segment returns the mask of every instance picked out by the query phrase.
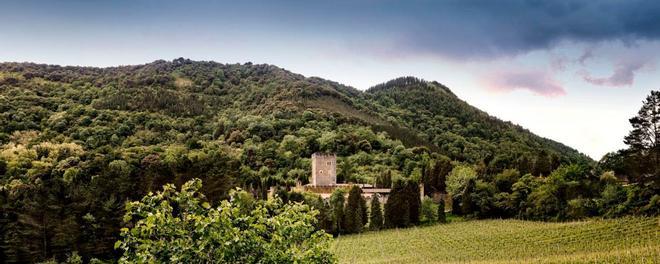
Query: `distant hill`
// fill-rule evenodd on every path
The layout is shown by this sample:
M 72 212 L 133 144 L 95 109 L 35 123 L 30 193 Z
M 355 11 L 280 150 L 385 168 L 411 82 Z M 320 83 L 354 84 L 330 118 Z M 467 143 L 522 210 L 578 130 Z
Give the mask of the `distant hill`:
M 444 85 L 411 77 L 402 77 L 370 88 L 365 92 L 334 82 L 318 78 L 308 78 L 271 65 L 237 64 L 225 64 L 178 59 L 173 61 L 158 61 L 144 65 L 103 68 L 79 67 L 65 67 L 24 63 L 0 63 L 1 102 L 2 112 L 0 141 L 9 143 L 9 136 L 16 131 L 34 130 L 55 132 L 90 149 L 108 144 L 114 134 L 119 138 L 113 145 L 128 146 L 126 139 L 134 139 L 148 132 L 156 136 L 141 142 L 140 146 L 216 140 L 219 120 L 236 125 L 237 121 L 246 127 L 238 128 L 224 123 L 225 142 L 233 131 L 240 131 L 245 139 L 255 136 L 253 129 L 246 128 L 264 125 L 262 120 L 304 119 L 305 111 L 313 113 L 316 119 L 334 121 L 322 132 L 333 131 L 347 124 L 363 127 L 374 132 L 386 132 L 385 138 L 401 141 L 406 147 L 423 147 L 456 160 L 471 163 L 483 163 L 493 171 L 514 167 L 526 172 L 546 174 L 560 163 L 591 161 L 588 157 L 558 142 L 540 137 L 517 125 L 497 119 L 461 100 Z M 105 131 L 91 140 L 80 135 L 81 124 L 90 129 L 97 126 L 96 122 L 85 125 L 86 119 L 93 120 L 88 111 L 94 115 L 107 114 L 115 118 L 124 117 L 131 119 L 141 116 L 149 119 L 136 122 L 122 131 Z M 273 139 L 280 142 L 284 135 L 276 126 L 264 135 L 257 133 L 261 140 Z M 160 136 L 168 131 L 185 132 L 183 137 Z M 147 125 L 161 122 L 175 121 L 157 128 Z M 356 151 L 344 151 L 343 156 L 355 155 Z M 246 115 L 256 118 L 251 125 L 249 120 L 245 120 Z M 55 117 L 61 117 L 62 121 L 53 123 Z M 184 123 L 188 129 L 176 128 Z

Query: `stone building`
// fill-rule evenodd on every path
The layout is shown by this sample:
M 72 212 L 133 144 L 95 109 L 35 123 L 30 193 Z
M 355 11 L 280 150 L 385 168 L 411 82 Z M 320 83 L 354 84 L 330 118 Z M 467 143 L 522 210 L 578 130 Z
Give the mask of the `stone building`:
M 317 153 L 312 154 L 311 163 L 311 174 L 309 184 L 300 187 L 299 191 L 306 191 L 318 194 L 325 199 L 329 198 L 333 191 L 338 188 L 342 188 L 348 190 L 354 185 L 359 186 L 363 191 L 363 196 L 369 200 L 375 194 L 379 194 L 381 202 L 385 202 L 388 196 L 390 189 L 384 188 L 376 188 L 369 184 L 355 184 L 337 183 L 337 157 L 335 154 L 327 153 Z
M 333 153 L 324 153 L 318 152 L 311 155 L 311 176 L 308 184 L 302 186 L 299 181 L 297 186 L 293 188 L 294 191 L 315 193 L 324 199 L 328 199 L 336 189 L 345 189 L 347 195 L 350 188 L 355 185 L 361 188 L 363 197 L 369 201 L 377 194 L 382 204 L 387 203 L 386 202 L 391 190 L 390 188 L 378 188 L 370 184 L 350 183 L 337 183 L 337 156 Z M 423 198 L 424 189 L 422 185 L 420 185 L 420 198 Z M 276 188 L 271 188 L 270 195 L 274 194 Z
M 319 152 L 313 154 L 311 159 L 312 169 L 311 177 L 310 181 L 310 185 L 314 187 L 333 186 L 337 184 L 336 158 L 337 160 L 336 154 L 321 153 L 317 153 Z

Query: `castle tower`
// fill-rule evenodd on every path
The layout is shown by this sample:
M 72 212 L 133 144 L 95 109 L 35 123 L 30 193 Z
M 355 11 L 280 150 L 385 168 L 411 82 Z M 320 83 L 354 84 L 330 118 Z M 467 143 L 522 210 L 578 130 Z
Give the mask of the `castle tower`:
M 312 168 L 312 173 L 310 183 L 313 186 L 331 186 L 336 185 L 336 154 L 314 153 L 311 158 Z

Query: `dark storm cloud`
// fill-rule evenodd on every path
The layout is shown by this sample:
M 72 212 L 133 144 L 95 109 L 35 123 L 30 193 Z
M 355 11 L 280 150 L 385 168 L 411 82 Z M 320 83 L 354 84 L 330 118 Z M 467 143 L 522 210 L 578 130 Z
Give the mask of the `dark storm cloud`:
M 421 55 L 446 57 L 458 59 L 488 58 L 513 55 L 550 48 L 563 41 L 589 43 L 608 41 L 622 41 L 631 45 L 640 40 L 656 40 L 660 38 L 660 1 L 630 0 L 585 0 L 581 1 L 451 0 L 440 1 L 420 0 L 403 1 L 385 0 L 369 0 L 301 1 L 297 0 L 189 1 L 154 0 L 136 1 L 117 0 L 113 1 L 33 1 L 9 2 L 0 9 L 0 28 L 21 36 L 32 33 L 28 29 L 67 34 L 103 33 L 148 32 L 142 35 L 164 37 L 175 33 L 178 39 L 195 38 L 201 35 L 223 40 L 247 39 L 263 42 L 264 46 L 272 45 L 273 41 L 283 43 L 294 42 L 303 43 L 311 39 L 344 44 L 362 54 L 369 53 L 388 57 Z M 21 30 L 15 29 L 17 24 L 23 26 Z M 320 49 L 327 47 L 313 46 Z
M 639 40 L 655 40 L 660 38 L 660 1 L 645 1 L 639 0 L 621 1 L 472 1 L 375 1 L 331 2 L 334 4 L 308 4 L 297 7 L 301 13 L 291 13 L 292 22 L 304 23 L 320 30 L 351 32 L 361 37 L 348 40 L 358 42 L 369 36 L 381 41 L 378 50 L 389 55 L 435 55 L 460 59 L 469 58 L 483 58 L 514 55 L 531 51 L 551 48 L 562 41 L 586 43 L 595 43 L 605 41 L 622 41 L 628 44 L 632 44 Z
M 415 16 L 410 13 L 411 17 L 420 19 L 410 23 L 411 31 L 402 32 L 402 38 L 398 40 L 397 47 L 408 53 L 427 53 L 459 58 L 471 58 L 513 55 L 530 51 L 550 48 L 563 41 L 591 43 L 616 40 L 632 43 L 639 40 L 655 40 L 660 38 L 660 1 L 458 1 L 449 3 L 437 4 L 424 10 L 419 10 L 423 15 Z

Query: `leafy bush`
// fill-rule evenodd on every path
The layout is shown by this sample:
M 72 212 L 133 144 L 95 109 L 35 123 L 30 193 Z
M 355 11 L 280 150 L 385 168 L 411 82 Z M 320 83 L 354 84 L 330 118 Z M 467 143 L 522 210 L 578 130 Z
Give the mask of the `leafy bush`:
M 447 178 L 447 192 L 453 195 L 461 193 L 464 189 L 470 179 L 476 179 L 477 175 L 476 171 L 470 166 L 460 165 L 462 166 L 457 166 L 453 168 L 453 169 Z
M 184 184 L 179 192 L 172 184 L 164 185 L 163 191 L 145 196 L 142 200 L 127 203 L 124 219 L 128 227 L 122 228 L 121 233 L 122 239 L 116 243 L 115 247 L 123 251 L 120 263 L 289 263 L 334 263 L 336 258 L 328 251 L 331 237 L 323 231 L 317 231 L 315 227 L 317 211 L 302 203 L 284 204 L 278 198 L 266 201 L 255 200 L 246 192 L 235 190 L 231 192 L 229 201 L 223 201 L 215 208 L 210 205 L 199 191 L 202 186 L 201 180 L 195 179 Z

